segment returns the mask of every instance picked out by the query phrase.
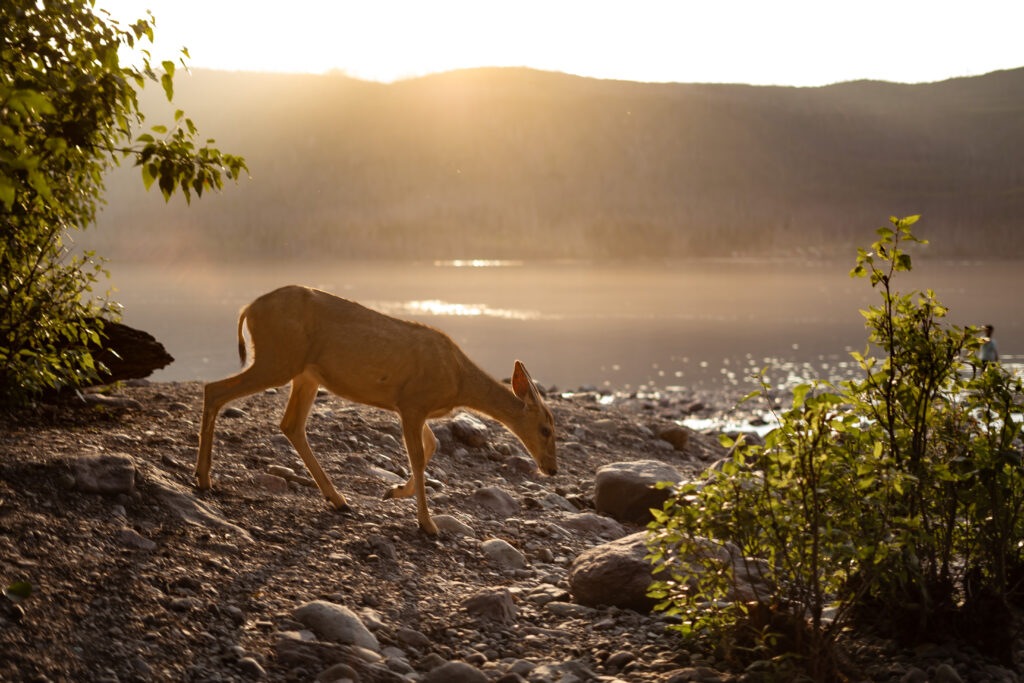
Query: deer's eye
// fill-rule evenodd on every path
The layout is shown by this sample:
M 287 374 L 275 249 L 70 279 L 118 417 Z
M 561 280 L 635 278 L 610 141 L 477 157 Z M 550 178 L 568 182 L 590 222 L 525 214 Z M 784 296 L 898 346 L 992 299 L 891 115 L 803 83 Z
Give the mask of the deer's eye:
M 545 426 L 541 426 L 539 430 L 541 435 L 545 438 L 549 438 L 552 434 L 552 430 Z

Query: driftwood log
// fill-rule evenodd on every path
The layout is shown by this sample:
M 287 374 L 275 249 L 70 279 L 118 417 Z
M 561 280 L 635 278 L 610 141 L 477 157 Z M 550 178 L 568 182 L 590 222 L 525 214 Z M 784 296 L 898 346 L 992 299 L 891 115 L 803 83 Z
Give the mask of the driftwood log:
M 143 378 L 173 362 L 173 358 L 161 343 L 148 333 L 117 322 L 104 320 L 101 345 L 89 344 L 95 360 L 107 368 L 107 372 L 101 372 L 98 384 L 107 384 L 118 381 Z

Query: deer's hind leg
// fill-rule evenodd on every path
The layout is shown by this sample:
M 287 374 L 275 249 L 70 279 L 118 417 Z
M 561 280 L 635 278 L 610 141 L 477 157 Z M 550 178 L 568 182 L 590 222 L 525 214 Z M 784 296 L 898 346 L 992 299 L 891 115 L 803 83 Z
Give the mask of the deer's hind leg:
M 410 497 L 415 494 L 415 486 L 414 477 L 410 474 L 409 479 L 403 484 L 394 486 L 386 490 L 383 500 Z M 422 429 L 422 438 L 424 457 L 424 469 L 429 463 L 432 456 L 436 452 L 437 442 L 435 435 L 425 422 Z
M 280 425 L 282 431 L 299 454 L 321 492 L 330 504 L 338 510 L 347 511 L 351 509 L 344 496 L 338 492 L 316 459 L 308 443 L 305 426 L 320 383 L 306 375 L 299 375 L 292 380 L 289 400 Z
M 210 472 L 212 461 L 212 450 L 214 430 L 217 416 L 222 408 L 231 401 L 273 387 L 283 385 L 291 379 L 291 375 L 255 363 L 238 374 L 204 385 L 204 403 L 195 473 L 198 489 L 208 489 L 211 485 Z

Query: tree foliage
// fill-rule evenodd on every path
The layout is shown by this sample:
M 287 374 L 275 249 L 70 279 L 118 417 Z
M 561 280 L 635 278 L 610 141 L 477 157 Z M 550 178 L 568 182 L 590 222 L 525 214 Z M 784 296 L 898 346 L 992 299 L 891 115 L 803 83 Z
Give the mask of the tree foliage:
M 103 318 L 117 315 L 117 304 L 90 294 L 103 270 L 92 253 L 74 253 L 74 234 L 92 224 L 102 197 L 104 171 L 127 157 L 134 160 L 147 187 L 155 182 L 167 200 L 179 189 L 187 201 L 209 189 L 221 189 L 224 178 L 237 179 L 246 168 L 244 160 L 195 141 L 196 126 L 178 110 L 171 126 L 155 125 L 146 130 L 136 94 L 148 82 L 159 83 L 170 101 L 176 64 L 166 60 L 154 69 L 147 50 L 140 66 L 122 64 L 118 50 L 152 40 L 154 22 L 151 15 L 126 27 L 95 11 L 90 0 L 69 0 L 41 3 L 30 0 L 14 0 L 0 5 L 0 252 L 0 400 L 19 400 L 43 390 L 75 386 L 95 376 L 97 369 L 87 346 L 101 342 Z
M 979 370 L 971 361 L 979 346 L 976 329 L 944 325 L 945 310 L 932 292 L 901 294 L 894 288 L 897 273 L 911 270 L 913 261 L 902 245 L 919 241 L 911 231 L 916 216 L 879 229 L 877 242 L 859 252 L 852 276 L 866 277 L 881 294 L 881 303 L 863 312 L 869 334 L 868 350 L 854 354 L 863 378 L 836 386 L 824 382 L 796 387 L 791 408 L 776 417 L 778 424 L 761 445 L 736 444 L 730 459 L 698 481 L 682 485 L 651 524 L 650 545 L 658 578 L 650 593 L 662 601 L 659 607 L 682 617 L 681 631 L 693 638 L 715 637 L 733 657 L 769 661 L 771 670 L 785 679 L 801 671 L 820 681 L 839 676 L 833 645 L 849 625 L 867 625 L 909 642 L 944 634 L 964 637 L 1003 660 L 1012 656 L 1010 600 L 1020 600 L 1024 563 L 1024 470 L 1021 463 L 1021 381 L 994 364 Z M 773 587 L 753 604 L 730 599 L 737 577 L 698 551 L 709 543 L 735 545 L 743 556 L 763 560 L 765 585 Z M 707 566 L 695 575 L 681 558 L 693 558 Z M 769 394 L 767 385 L 747 398 Z

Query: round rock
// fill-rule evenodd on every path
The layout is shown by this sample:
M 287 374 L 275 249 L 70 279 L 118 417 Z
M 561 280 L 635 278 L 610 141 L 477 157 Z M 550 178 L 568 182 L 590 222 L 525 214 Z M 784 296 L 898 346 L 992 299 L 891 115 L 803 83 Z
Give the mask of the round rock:
M 470 501 L 506 518 L 516 515 L 520 510 L 520 505 L 512 496 L 505 491 L 495 486 L 491 486 L 478 489 L 471 494 Z
M 421 679 L 425 683 L 488 683 L 489 679 L 482 671 L 465 662 L 453 661 L 433 669 Z
M 593 534 L 598 536 L 616 539 L 626 535 L 626 530 L 623 525 L 613 519 L 589 512 L 584 512 L 572 515 L 560 521 L 560 525 L 565 528 L 574 531 Z
M 321 638 L 331 641 L 359 646 L 379 653 L 380 646 L 376 638 L 365 626 L 356 614 L 346 607 L 322 600 L 305 603 L 294 610 L 292 616 L 298 621 L 313 631 Z
M 522 553 L 507 542 L 500 539 L 490 539 L 481 543 L 481 549 L 489 561 L 494 564 L 504 568 L 521 569 L 526 567 L 526 558 Z
M 457 536 L 463 536 L 475 539 L 476 535 L 472 528 L 462 522 L 453 516 L 445 514 L 435 515 L 432 518 L 440 531 L 451 533 Z
M 652 564 L 643 558 L 649 553 L 646 544 L 646 532 L 640 532 L 584 551 L 572 563 L 568 577 L 571 593 L 577 601 L 586 605 L 611 605 L 646 612 L 655 604 L 654 600 L 646 596 L 647 589 L 652 581 Z
M 463 412 L 454 417 L 450 422 L 451 429 L 454 436 L 468 446 L 473 447 L 481 447 L 487 444 L 488 433 L 486 425 L 481 421 L 475 417 L 467 413 Z
M 595 507 L 599 512 L 603 512 L 622 522 L 645 523 L 651 519 L 650 508 L 660 509 L 671 493 L 669 489 L 659 489 L 654 486 L 660 482 L 678 482 L 682 477 L 674 467 L 656 460 L 613 463 L 598 469 L 595 480 Z

